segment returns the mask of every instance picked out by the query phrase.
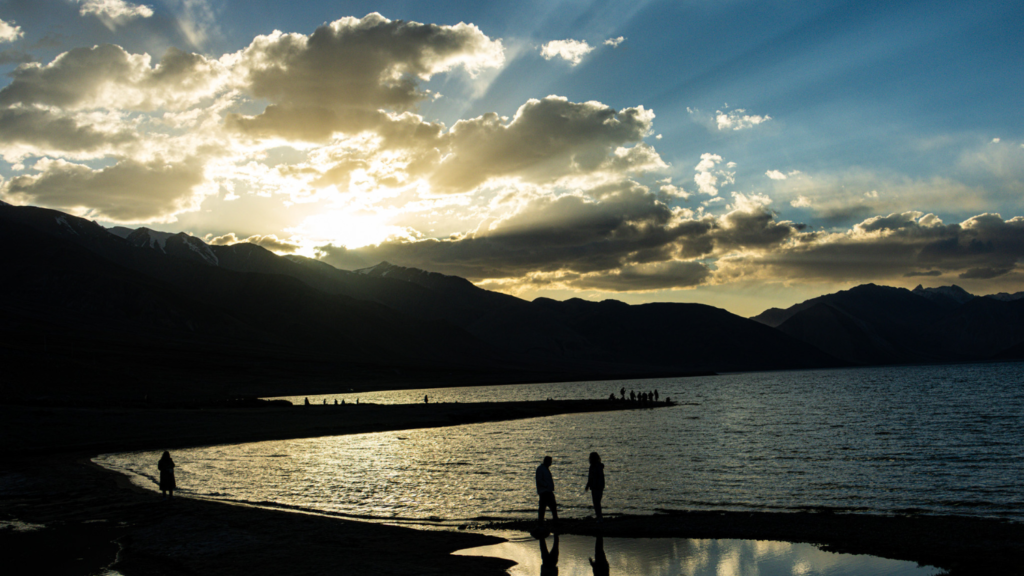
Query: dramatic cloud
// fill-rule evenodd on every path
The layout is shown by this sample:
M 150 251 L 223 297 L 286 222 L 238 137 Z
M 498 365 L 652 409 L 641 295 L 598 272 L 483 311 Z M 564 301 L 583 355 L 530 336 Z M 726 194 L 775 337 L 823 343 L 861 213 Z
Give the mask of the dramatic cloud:
M 243 239 L 238 238 L 234 233 L 229 233 L 224 235 L 215 237 L 207 237 L 205 240 L 207 244 L 221 246 L 232 245 L 240 243 L 248 243 L 258 245 L 268 250 L 278 253 L 288 254 L 296 252 L 300 247 L 299 245 L 279 238 L 275 235 L 271 234 L 267 235 L 253 235 Z
M 121 0 L 78 0 L 81 5 L 80 12 L 81 16 L 94 15 L 109 29 L 113 30 L 118 26 L 138 18 L 148 18 L 153 16 L 153 11 L 149 6 L 135 4 Z
M 457 191 L 468 190 L 492 178 L 514 176 L 532 182 L 543 182 L 566 176 L 603 171 L 614 173 L 657 169 L 666 166 L 655 151 L 639 142 L 650 132 L 654 114 L 641 106 L 617 111 L 598 102 L 574 103 L 562 97 L 550 96 L 540 100 L 531 100 L 519 108 L 514 118 L 506 124 L 494 113 L 474 119 L 457 122 L 447 136 L 450 155 L 442 161 L 432 181 L 441 187 Z
M 68 110 L 93 109 L 151 111 L 159 108 L 180 109 L 194 105 L 223 88 L 225 71 L 219 63 L 197 54 L 186 53 L 174 48 L 169 49 L 156 66 L 152 66 L 149 54 L 130 54 L 121 47 L 107 44 L 88 48 L 77 48 L 62 54 L 46 65 L 36 63 L 19 66 L 11 75 L 14 80 L 0 91 L 0 106 L 53 106 Z
M 594 189 L 589 195 L 569 194 L 557 197 L 543 196 L 527 202 L 514 213 L 478 230 L 475 234 L 447 239 L 389 241 L 355 250 L 329 246 L 320 247 L 322 259 L 339 267 L 353 269 L 385 261 L 458 275 L 478 281 L 491 280 L 511 291 L 519 285 L 559 285 L 573 289 L 646 290 L 689 287 L 711 280 L 713 273 L 708 264 L 697 259 L 715 258 L 738 251 L 758 252 L 771 251 L 800 235 L 801 225 L 778 221 L 766 207 L 768 198 L 734 195 L 733 210 L 723 216 L 698 215 L 666 206 L 645 188 L 631 182 Z
M 1016 270 L 1024 257 L 1024 218 L 1017 217 L 1004 221 L 998 214 L 984 214 L 972 217 L 958 224 L 947 225 L 934 215 L 917 212 L 905 212 L 870 218 L 843 233 L 806 235 L 799 241 L 774 252 L 737 258 L 727 263 L 728 275 L 813 280 L 829 282 L 887 280 L 917 276 L 954 275 L 961 279 L 992 279 Z
M 611 48 L 616 48 L 622 43 L 626 40 L 626 37 L 620 36 L 616 38 L 611 38 L 604 41 L 603 44 L 606 45 L 613 47 Z
M 14 177 L 0 186 L 0 195 L 11 203 L 49 206 L 112 222 L 141 222 L 165 220 L 167 214 L 196 207 L 201 200 L 201 193 L 198 189 L 204 180 L 202 167 L 199 162 L 192 160 L 170 164 L 160 161 L 145 163 L 125 160 L 110 167 L 94 170 L 84 165 L 58 160 L 42 159 L 33 167 L 39 174 Z
M 24 33 L 20 26 L 18 26 L 0 19 L 0 43 L 14 42 L 24 36 Z
M 125 126 L 116 118 L 107 121 L 95 115 L 76 116 L 59 114 L 46 109 L 30 108 L 0 108 L 0 156 L 9 161 L 18 161 L 30 155 L 66 155 L 70 157 L 92 158 L 112 153 L 124 145 L 138 141 L 137 133 Z
M 362 18 L 344 18 L 320 27 L 312 35 L 275 33 L 256 38 L 246 49 L 232 56 L 242 89 L 271 103 L 263 113 L 253 117 L 234 115 L 228 117 L 229 126 L 252 135 L 293 137 L 297 134 L 311 133 L 321 135 L 336 132 L 356 133 L 378 126 L 385 117 L 380 110 L 407 111 L 429 96 L 417 88 L 417 80 L 428 80 L 434 75 L 461 67 L 471 75 L 504 62 L 501 40 L 492 41 L 475 26 L 462 23 L 452 26 L 425 25 L 413 22 L 391 21 L 375 13 Z
M 584 56 L 594 50 L 586 41 L 579 41 L 570 39 L 551 41 L 542 46 L 540 55 L 548 60 L 557 57 L 561 58 L 569 62 L 573 66 L 580 64 Z

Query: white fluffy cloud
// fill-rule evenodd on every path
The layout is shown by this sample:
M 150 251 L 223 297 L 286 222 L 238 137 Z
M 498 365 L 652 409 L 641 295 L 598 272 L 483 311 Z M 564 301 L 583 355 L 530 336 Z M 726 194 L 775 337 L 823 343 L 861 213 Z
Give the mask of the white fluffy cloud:
M 627 39 L 621 36 L 614 38 L 610 38 L 604 41 L 603 44 L 611 47 L 616 48 Z
M 584 56 L 595 49 L 585 41 L 580 41 L 571 39 L 551 41 L 543 45 L 540 52 L 541 56 L 548 60 L 558 57 L 568 61 L 573 66 L 580 64 Z
M 701 155 L 701 160 L 695 167 L 696 173 L 693 181 L 697 184 L 699 192 L 710 196 L 717 196 L 719 192 L 719 184 L 731 184 L 735 182 L 735 172 L 728 170 L 717 168 L 723 159 L 720 155 L 709 153 L 705 153 Z M 731 162 L 726 164 L 726 168 L 732 168 L 736 165 Z
M 771 120 L 770 116 L 753 115 L 747 114 L 745 109 L 738 109 L 725 112 L 718 110 L 715 115 L 715 122 L 718 130 L 733 130 L 733 131 L 751 128 L 758 125 Z
M 24 33 L 20 26 L 18 26 L 0 19 L 0 43 L 13 42 L 24 36 Z
M 111 30 L 132 20 L 139 18 L 149 18 L 154 14 L 153 10 L 148 6 L 136 4 L 122 0 L 78 0 L 81 6 L 79 11 L 82 16 L 95 15 L 105 26 Z

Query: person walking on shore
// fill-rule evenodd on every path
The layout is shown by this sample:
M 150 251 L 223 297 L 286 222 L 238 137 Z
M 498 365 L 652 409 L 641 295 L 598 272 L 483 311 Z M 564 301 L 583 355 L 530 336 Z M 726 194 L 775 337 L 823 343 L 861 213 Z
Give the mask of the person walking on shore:
M 536 485 L 539 498 L 539 522 L 543 524 L 546 507 L 551 510 L 553 521 L 557 522 L 558 518 L 557 511 L 557 506 L 554 494 L 554 484 L 550 469 L 553 459 L 549 456 L 545 456 L 541 464 L 537 467 L 536 474 Z
M 584 491 L 590 490 L 591 492 L 595 515 L 598 522 L 603 521 L 603 517 L 601 503 L 605 486 L 604 466 L 597 452 L 591 452 L 589 457 L 590 465 L 588 476 L 588 481 L 585 487 Z
M 158 463 L 158 469 L 160 473 L 160 480 L 159 485 L 165 499 L 169 497 L 173 499 L 173 493 L 176 488 L 174 469 L 175 465 L 168 451 L 165 451 Z

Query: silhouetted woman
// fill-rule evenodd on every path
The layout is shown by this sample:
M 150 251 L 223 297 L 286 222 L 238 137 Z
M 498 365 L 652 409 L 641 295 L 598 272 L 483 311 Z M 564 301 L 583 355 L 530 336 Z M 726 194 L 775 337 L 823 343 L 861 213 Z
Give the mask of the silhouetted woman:
M 169 452 L 165 451 L 158 463 L 158 468 L 160 472 L 160 488 L 163 493 L 165 498 L 169 497 L 173 498 L 173 492 L 176 487 L 174 472 L 175 465 L 170 456 Z
M 601 502 L 605 485 L 604 466 L 597 452 L 591 452 L 589 457 L 590 465 L 588 476 L 588 481 L 584 491 L 590 490 L 592 495 L 593 504 L 595 511 L 596 518 L 599 522 L 603 520 Z

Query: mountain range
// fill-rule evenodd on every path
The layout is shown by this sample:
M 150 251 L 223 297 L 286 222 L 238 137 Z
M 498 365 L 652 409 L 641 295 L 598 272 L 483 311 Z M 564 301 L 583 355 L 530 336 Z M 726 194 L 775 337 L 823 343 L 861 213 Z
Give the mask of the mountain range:
M 0 359 L 11 369 L 0 390 L 5 397 L 103 394 L 135 398 L 243 394 L 309 393 L 375 385 L 412 386 L 678 375 L 731 371 L 819 368 L 849 365 L 1017 358 L 1024 339 L 1024 297 L 1006 294 L 977 298 L 955 287 L 909 290 L 868 285 L 810 300 L 785 310 L 771 309 L 749 320 L 712 306 L 681 303 L 627 304 L 617 301 L 524 299 L 479 288 L 462 278 L 384 263 L 351 272 L 300 256 L 279 256 L 254 244 L 209 245 L 194 236 L 120 227 L 107 229 L 91 221 L 53 210 L 0 204 L 0 264 L 6 272 L 0 287 Z

